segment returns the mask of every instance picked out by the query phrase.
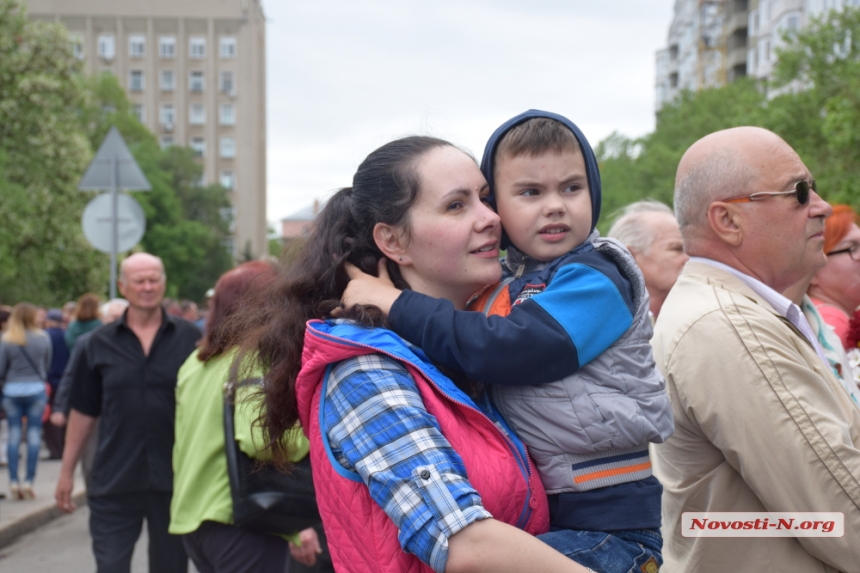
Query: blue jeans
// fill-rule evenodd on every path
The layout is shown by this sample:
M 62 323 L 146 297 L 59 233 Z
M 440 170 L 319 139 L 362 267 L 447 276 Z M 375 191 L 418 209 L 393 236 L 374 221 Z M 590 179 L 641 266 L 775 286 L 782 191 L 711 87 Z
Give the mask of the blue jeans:
M 10 477 L 10 483 L 18 483 L 19 479 L 18 473 L 19 449 L 22 436 L 22 418 L 27 416 L 27 462 L 26 481 L 31 483 L 34 479 L 38 460 L 41 439 L 42 417 L 47 400 L 47 393 L 43 390 L 39 393 L 31 396 L 15 397 L 3 396 L 3 407 L 6 413 L 9 425 L 8 444 L 8 465 Z
M 579 531 L 567 529 L 556 529 L 545 534 L 539 535 L 539 539 L 578 563 L 592 569 L 598 573 L 656 573 L 662 564 L 662 537 L 659 531 L 655 529 L 623 530 L 608 532 Z

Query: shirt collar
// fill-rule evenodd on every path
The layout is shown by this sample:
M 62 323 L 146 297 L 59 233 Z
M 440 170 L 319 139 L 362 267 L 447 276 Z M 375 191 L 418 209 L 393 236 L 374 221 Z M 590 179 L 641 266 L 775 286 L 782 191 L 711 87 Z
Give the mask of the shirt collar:
M 731 274 L 740 280 L 758 295 L 771 305 L 776 312 L 785 318 L 789 318 L 789 314 L 792 306 L 796 306 L 793 302 L 783 295 L 757 279 L 723 263 L 718 261 L 702 257 L 690 257 L 691 261 L 707 264 L 725 271 Z
M 819 342 L 801 309 L 788 298 L 757 279 L 721 262 L 702 257 L 690 257 L 690 261 L 707 264 L 729 273 L 739 279 L 765 301 L 781 316 L 794 325 L 809 342 L 820 358 L 829 369 L 830 365 Z
M 166 328 L 173 328 L 176 322 L 176 318 L 166 312 L 163 307 L 161 309 L 162 319 L 159 331 Z M 123 328 L 129 329 L 127 322 L 128 307 L 117 321 L 118 325 Z

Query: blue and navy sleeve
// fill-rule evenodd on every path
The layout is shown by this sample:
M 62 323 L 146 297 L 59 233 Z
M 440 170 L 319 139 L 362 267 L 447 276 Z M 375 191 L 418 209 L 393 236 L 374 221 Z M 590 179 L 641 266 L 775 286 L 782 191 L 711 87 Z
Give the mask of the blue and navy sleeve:
M 557 380 L 578 370 L 613 344 L 632 324 L 635 307 L 630 284 L 620 273 L 615 265 L 596 252 L 583 261 L 562 266 L 544 291 L 513 307 L 509 317 L 486 316 L 481 313 L 455 310 L 451 301 L 434 298 L 411 291 L 404 291 L 395 302 L 389 315 L 389 325 L 402 337 L 421 348 L 433 360 L 479 381 L 504 385 L 540 384 Z

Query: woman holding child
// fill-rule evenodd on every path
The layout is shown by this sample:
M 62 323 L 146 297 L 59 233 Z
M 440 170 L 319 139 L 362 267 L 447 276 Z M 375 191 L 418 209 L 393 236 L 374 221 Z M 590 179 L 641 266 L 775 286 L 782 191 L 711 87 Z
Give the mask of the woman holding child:
M 568 428 L 571 433 L 598 435 L 612 455 L 586 453 L 581 461 L 591 470 L 574 475 L 596 481 L 602 495 L 589 497 L 591 510 L 600 507 L 631 533 L 577 539 L 590 555 L 571 549 L 569 536 L 551 541 L 573 559 L 605 571 L 657 571 L 660 547 L 659 528 L 659 484 L 650 475 L 646 443 L 667 437 L 662 379 L 653 374 L 642 320 L 647 323 L 647 294 L 629 266 L 596 262 L 597 241 L 591 230 L 599 212 L 599 177 L 592 152 L 576 127 L 564 121 L 589 153 L 570 153 L 549 170 L 564 174 L 560 207 L 553 198 L 549 208 L 523 205 L 515 210 L 529 217 L 506 228 L 527 238 L 535 254 L 524 248 L 514 279 L 528 278 L 547 269 L 555 288 L 543 287 L 551 311 L 526 304 L 532 283 L 495 289 L 527 309 L 505 318 L 463 312 L 471 296 L 499 280 L 498 243 L 502 232 L 497 215 L 486 206 L 490 188 L 471 158 L 444 141 L 419 137 L 394 141 L 371 154 L 358 169 L 353 186 L 337 193 L 322 212 L 300 260 L 270 294 L 249 319 L 258 326 L 246 350 L 257 353 L 269 373 L 265 423 L 269 435 L 280 435 L 300 419 L 309 436 L 318 496 L 337 571 L 505 571 L 588 571 L 525 533 L 546 533 L 549 524 L 546 493 L 518 437 L 511 431 L 475 378 L 495 383 L 489 364 L 502 357 L 491 331 L 500 331 L 526 348 L 505 361 L 521 384 L 551 381 L 576 371 L 594 374 L 588 367 L 615 341 L 631 348 L 631 358 L 614 373 L 629 395 L 610 388 L 625 405 L 604 404 L 611 419 Z M 426 331 L 422 344 L 433 349 L 433 358 L 387 329 L 384 311 L 408 293 L 433 306 L 436 298 L 450 328 Z M 567 324 L 551 314 L 562 309 L 559 287 L 579 280 L 585 286 L 578 291 L 609 314 L 578 333 L 597 337 L 598 342 L 572 337 Z M 491 325 L 476 328 L 488 337 L 470 339 L 477 367 L 464 369 L 460 349 L 443 341 L 476 332 L 459 327 L 474 317 Z M 349 288 L 372 283 L 371 306 L 361 306 L 349 293 L 336 321 L 320 321 L 338 307 L 348 281 L 345 267 L 354 279 Z M 572 271 L 554 260 L 570 250 L 594 258 L 600 277 L 579 265 Z M 528 179 L 538 172 L 519 179 L 517 197 L 556 196 Z M 392 281 L 391 288 L 363 273 L 376 273 Z M 571 150 L 550 144 L 554 156 Z M 284 457 L 284 446 L 275 443 L 275 451 Z M 550 423 L 545 420 L 532 420 L 537 428 Z M 570 340 L 577 342 L 571 359 Z M 530 339 L 530 326 L 540 335 Z M 641 378 L 645 390 L 634 388 Z

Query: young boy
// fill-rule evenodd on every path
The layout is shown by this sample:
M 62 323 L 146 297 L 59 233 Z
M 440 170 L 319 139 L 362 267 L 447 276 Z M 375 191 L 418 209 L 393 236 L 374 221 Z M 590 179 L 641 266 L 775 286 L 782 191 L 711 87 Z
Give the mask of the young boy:
M 673 432 L 672 410 L 648 343 L 652 333 L 645 283 L 630 253 L 615 240 L 600 238 L 595 229 L 601 201 L 600 177 L 594 153 L 581 131 L 565 117 L 532 109 L 506 122 L 489 138 L 481 166 L 505 231 L 502 247 L 507 249 L 503 282 L 482 292 L 469 307 L 485 314 L 455 310 L 450 302 L 407 291 L 390 294 L 389 322 L 392 329 L 424 351 L 432 360 L 488 384 L 495 405 L 528 447 L 550 499 L 551 531 L 540 538 L 581 564 L 603 573 L 637 571 L 655 573 L 662 563 L 660 527 L 662 486 L 652 474 L 647 444 L 664 441 Z M 385 296 L 377 289 L 373 301 L 360 301 L 379 305 Z

